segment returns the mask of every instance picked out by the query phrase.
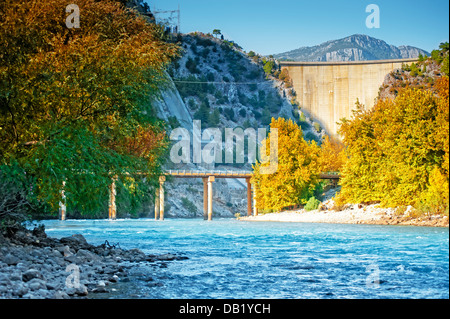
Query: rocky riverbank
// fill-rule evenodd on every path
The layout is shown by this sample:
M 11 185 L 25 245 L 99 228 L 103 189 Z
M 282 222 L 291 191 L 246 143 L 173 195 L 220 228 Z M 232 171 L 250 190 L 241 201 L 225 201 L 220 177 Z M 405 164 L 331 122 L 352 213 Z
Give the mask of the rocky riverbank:
M 449 227 L 449 220 L 448 216 L 440 216 L 442 215 L 415 217 L 411 212 L 413 208 L 409 207 L 401 214 L 397 213 L 396 209 L 390 208 L 382 208 L 377 205 L 364 205 L 360 204 L 354 205 L 347 205 L 342 211 L 336 211 L 327 207 L 333 207 L 328 201 L 317 210 L 307 211 L 303 209 L 248 217 L 240 217 L 239 220 L 252 221 L 266 221 L 289 222 L 326 223 L 349 224 L 365 224 L 388 225 L 404 225 L 417 226 L 440 227 Z
M 112 291 L 117 283 L 128 281 L 128 272 L 131 268 L 152 266 L 163 267 L 170 261 L 187 259 L 187 257 L 172 254 L 156 255 L 147 255 L 139 249 L 125 250 L 110 244 L 106 241 L 103 245 L 96 246 L 89 244 L 83 236 L 79 234 L 59 239 L 47 237 L 43 227 L 37 227 L 33 230 L 21 229 L 12 234 L 5 236 L 0 233 L 0 299 L 54 299 L 87 298 Z M 148 281 L 154 281 L 150 277 Z

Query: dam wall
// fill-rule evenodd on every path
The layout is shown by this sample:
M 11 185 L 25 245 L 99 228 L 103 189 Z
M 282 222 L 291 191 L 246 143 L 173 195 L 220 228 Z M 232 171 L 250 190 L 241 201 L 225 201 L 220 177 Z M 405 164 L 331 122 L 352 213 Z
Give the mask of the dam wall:
M 279 62 L 282 69 L 287 69 L 292 80 L 299 104 L 300 110 L 304 111 L 314 119 L 330 135 L 338 137 L 338 123 L 342 118 L 350 118 L 355 107 L 357 100 L 368 109 L 373 107 L 378 96 L 379 89 L 387 75 L 394 70 L 402 67 L 402 64 L 410 64 L 418 59 L 399 59 L 397 60 L 359 61 L 349 62 Z

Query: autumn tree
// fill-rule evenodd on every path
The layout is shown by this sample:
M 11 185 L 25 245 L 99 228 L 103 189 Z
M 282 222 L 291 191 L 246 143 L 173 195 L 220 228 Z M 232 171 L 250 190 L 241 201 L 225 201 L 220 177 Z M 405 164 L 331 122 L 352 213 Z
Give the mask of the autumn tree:
M 268 209 L 278 211 L 285 207 L 300 204 L 306 204 L 309 199 L 314 196 L 314 192 L 318 184 L 320 171 L 319 162 L 319 156 L 320 150 L 315 142 L 306 142 L 304 139 L 302 129 L 295 123 L 291 120 L 287 120 L 283 118 L 275 119 L 273 117 L 270 126 L 271 132 L 267 138 L 263 142 L 263 150 L 266 154 L 270 154 L 270 148 L 274 146 L 270 144 L 271 135 L 276 128 L 278 136 L 278 166 L 276 171 L 272 174 L 262 174 L 260 170 L 270 164 L 258 161 L 254 166 L 254 173 L 251 181 L 256 184 L 256 197 L 259 209 L 267 210 Z
M 342 121 L 340 129 L 349 159 L 343 167 L 341 183 L 342 189 L 337 199 L 338 203 L 380 202 L 384 206 L 394 207 L 404 205 L 409 205 L 426 207 L 428 202 L 430 211 L 439 212 L 448 211 L 448 196 L 440 196 L 438 189 L 448 189 L 449 117 L 448 77 L 438 78 L 436 85 L 437 91 L 407 88 L 401 91 L 395 99 L 379 100 L 373 109 L 365 111 L 360 107 L 355 111 L 352 119 Z M 433 207 L 441 207 L 435 211 Z
M 335 138 L 326 135 L 322 142 L 320 150 L 320 164 L 321 172 L 340 172 L 342 169 L 346 161 L 345 148 L 344 144 L 339 140 Z
M 86 212 L 98 209 L 107 197 L 107 188 L 113 176 L 125 181 L 130 192 L 137 194 L 139 189 L 150 190 L 161 167 L 163 155 L 168 144 L 163 123 L 157 119 L 151 102 L 165 82 L 165 67 L 178 52 L 178 48 L 163 41 L 161 27 L 149 23 L 136 12 L 126 8 L 119 2 L 111 0 L 100 1 L 90 0 L 77 0 L 80 11 L 80 28 L 67 28 L 66 23 L 66 0 L 32 0 L 24 2 L 5 0 L 0 3 L 0 146 L 1 164 L 4 168 L 15 163 L 22 169 L 22 173 L 33 177 L 32 196 L 56 208 L 60 199 L 60 191 L 64 182 L 69 207 L 77 207 Z M 148 178 L 132 178 L 138 172 L 150 174 Z M 130 187 L 130 177 L 134 181 Z

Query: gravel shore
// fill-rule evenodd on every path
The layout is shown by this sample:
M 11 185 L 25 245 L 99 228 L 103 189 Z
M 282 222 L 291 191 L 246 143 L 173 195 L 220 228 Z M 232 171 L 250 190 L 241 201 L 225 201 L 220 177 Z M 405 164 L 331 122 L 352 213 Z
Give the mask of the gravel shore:
M 174 260 L 188 259 L 186 257 L 172 254 L 156 255 L 147 255 L 139 249 L 124 250 L 111 245 L 106 241 L 103 245 L 96 246 L 89 244 L 83 236 L 79 234 L 59 239 L 47 237 L 43 227 L 37 227 L 32 231 L 25 229 L 19 230 L 8 236 L 0 235 L 0 299 L 55 299 L 88 298 L 95 294 L 109 293 L 119 281 L 127 282 L 128 278 L 128 271 L 133 268 L 158 266 Z
M 409 216 L 410 206 L 402 215 L 398 215 L 393 208 L 380 208 L 379 205 L 360 205 L 349 205 L 344 210 L 338 211 L 327 209 L 327 205 L 323 205 L 321 210 L 305 211 L 304 209 L 254 216 L 244 217 L 240 217 L 239 220 L 248 221 L 265 221 L 288 222 L 323 223 L 352 224 L 366 224 L 389 225 L 405 225 L 420 226 L 449 227 L 449 220 L 448 216 L 440 216 L 420 217 L 416 218 Z

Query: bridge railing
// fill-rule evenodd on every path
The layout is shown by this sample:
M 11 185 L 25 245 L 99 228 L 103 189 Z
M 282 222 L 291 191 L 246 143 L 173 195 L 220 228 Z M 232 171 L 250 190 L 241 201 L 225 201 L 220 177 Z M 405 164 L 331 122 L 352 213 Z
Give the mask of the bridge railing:
M 167 170 L 165 175 L 180 175 L 184 176 L 195 175 L 208 176 L 212 175 L 219 176 L 236 176 L 247 175 L 251 175 L 254 173 L 251 171 L 241 171 L 221 170 Z
M 179 176 L 231 176 L 229 177 L 236 176 L 250 176 L 254 173 L 251 171 L 243 171 L 221 170 L 167 170 L 165 173 L 166 175 Z M 320 178 L 325 179 L 340 179 L 340 172 L 324 172 L 320 174 Z

